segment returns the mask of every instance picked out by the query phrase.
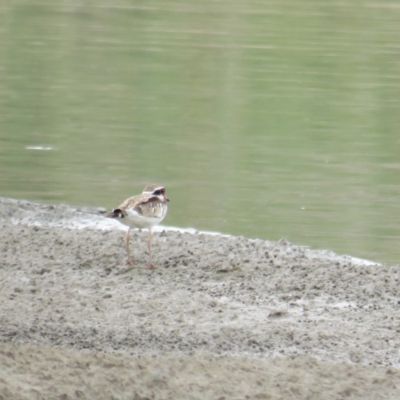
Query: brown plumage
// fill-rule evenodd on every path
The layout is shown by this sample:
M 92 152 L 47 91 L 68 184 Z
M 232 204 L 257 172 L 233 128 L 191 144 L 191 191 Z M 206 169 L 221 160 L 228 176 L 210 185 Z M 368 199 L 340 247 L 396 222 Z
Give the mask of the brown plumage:
M 131 228 L 145 228 L 149 230 L 148 240 L 149 262 L 147 267 L 151 269 L 155 267 L 152 261 L 151 248 L 152 232 L 152 228 L 159 223 L 165 218 L 168 209 L 167 204 L 169 200 L 165 193 L 165 189 L 163 186 L 155 185 L 149 185 L 144 188 L 142 194 L 128 198 L 117 208 L 108 213 L 105 214 L 106 217 L 116 219 L 120 222 L 129 227 L 125 239 L 126 248 L 128 257 L 127 262 L 128 264 L 132 264 L 129 245 L 130 231 Z

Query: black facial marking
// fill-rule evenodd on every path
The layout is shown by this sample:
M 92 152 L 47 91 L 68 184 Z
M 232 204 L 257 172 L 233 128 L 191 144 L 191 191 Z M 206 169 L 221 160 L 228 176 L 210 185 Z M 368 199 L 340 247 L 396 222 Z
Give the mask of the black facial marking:
M 164 188 L 160 188 L 160 189 L 154 191 L 153 194 L 158 196 L 159 195 L 163 195 L 165 193 L 165 189 Z

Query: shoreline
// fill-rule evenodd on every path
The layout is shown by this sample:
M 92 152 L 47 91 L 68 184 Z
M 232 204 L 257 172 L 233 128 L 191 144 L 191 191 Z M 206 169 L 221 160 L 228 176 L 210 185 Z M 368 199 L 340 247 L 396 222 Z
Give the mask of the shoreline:
M 42 227 L 56 227 L 70 229 L 122 230 L 127 231 L 127 227 L 115 220 L 104 218 L 102 214 L 107 211 L 101 207 L 96 208 L 90 207 L 81 207 L 75 208 L 65 204 L 55 205 L 43 204 L 26 200 L 20 200 L 0 197 L 0 208 L 11 204 L 16 205 L 13 214 L 8 215 L 8 219 L 15 225 L 22 225 Z M 330 250 L 324 249 L 313 249 L 308 246 L 293 245 L 285 239 L 280 239 L 279 242 L 300 248 L 310 252 L 316 254 L 320 257 L 324 255 L 331 261 L 341 261 L 346 260 L 356 264 L 365 265 L 381 265 L 381 263 L 349 255 L 339 255 Z M 195 228 L 183 228 L 171 226 L 158 225 L 153 228 L 154 232 L 176 232 L 184 234 L 205 235 L 228 238 L 238 238 L 240 237 L 225 233 L 210 231 L 202 231 Z M 249 241 L 265 241 L 263 239 L 243 237 Z M 137 232 L 141 230 L 132 228 L 132 232 Z M 61 210 L 62 215 L 56 211 Z

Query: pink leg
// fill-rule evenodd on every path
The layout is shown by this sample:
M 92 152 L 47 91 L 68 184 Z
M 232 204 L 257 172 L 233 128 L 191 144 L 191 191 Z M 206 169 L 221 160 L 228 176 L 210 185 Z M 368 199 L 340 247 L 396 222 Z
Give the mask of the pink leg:
M 130 248 L 129 243 L 130 245 L 130 229 L 132 228 L 128 228 L 128 230 L 125 237 L 125 247 L 126 245 L 127 258 L 126 262 L 128 265 L 132 265 L 133 263 L 132 258 L 131 260 Z
M 156 268 L 152 261 L 151 245 L 152 239 L 152 233 L 151 229 L 149 229 L 148 240 L 148 244 L 149 258 L 149 262 L 147 266 L 148 269 L 154 269 Z

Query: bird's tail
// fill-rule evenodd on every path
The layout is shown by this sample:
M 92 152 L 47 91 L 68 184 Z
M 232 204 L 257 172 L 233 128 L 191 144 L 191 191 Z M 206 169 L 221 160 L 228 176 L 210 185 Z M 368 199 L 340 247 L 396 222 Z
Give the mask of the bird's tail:
M 117 208 L 118 209 L 113 209 L 112 211 L 105 214 L 105 217 L 110 218 L 125 218 L 126 216 L 126 215 L 121 209 Z

